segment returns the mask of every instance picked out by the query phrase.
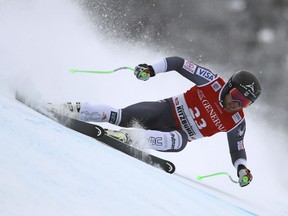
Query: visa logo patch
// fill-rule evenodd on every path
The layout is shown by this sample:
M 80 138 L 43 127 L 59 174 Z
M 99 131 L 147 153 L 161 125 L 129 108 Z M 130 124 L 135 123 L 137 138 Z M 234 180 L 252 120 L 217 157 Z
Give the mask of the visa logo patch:
M 209 81 L 213 81 L 216 77 L 217 76 L 210 71 L 206 69 L 199 67 L 198 67 L 196 71 L 196 74 L 200 76 Z

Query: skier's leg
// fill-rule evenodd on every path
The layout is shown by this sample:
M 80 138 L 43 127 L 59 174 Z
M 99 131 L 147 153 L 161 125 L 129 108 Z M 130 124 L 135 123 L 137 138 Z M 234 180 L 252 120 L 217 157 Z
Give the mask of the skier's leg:
M 120 132 L 126 134 L 127 139 L 126 143 L 137 146 L 141 148 L 152 149 L 159 151 L 170 152 L 178 152 L 184 149 L 185 148 L 188 141 L 188 139 L 187 135 L 184 131 L 180 130 L 176 130 L 167 132 L 165 132 L 154 130 L 133 129 L 131 130 L 125 129 L 121 129 Z
M 121 115 L 122 111 L 119 109 L 117 109 L 107 105 L 101 105 L 84 102 L 82 103 L 79 102 L 75 103 L 67 102 L 69 103 L 55 104 L 49 103 L 47 108 L 48 112 L 55 113 L 56 113 L 76 119 L 83 121 L 100 122 L 107 122 L 118 125 L 120 123 Z
M 178 130 L 168 132 L 164 132 L 152 130 L 148 130 L 146 133 L 146 136 L 149 137 L 149 148 L 159 151 L 170 152 L 177 152 L 181 151 L 186 147 L 188 140 L 187 134 L 184 131 Z
M 108 122 L 112 124 L 118 125 L 120 123 L 121 117 L 121 110 L 119 109 L 114 108 L 110 106 L 106 105 L 93 104 L 85 102 L 86 103 L 81 103 L 81 106 L 79 114 L 79 120 L 85 121 L 98 122 Z
M 134 127 L 134 128 L 139 126 L 145 129 L 158 130 L 163 131 L 167 131 L 178 130 L 178 127 L 175 121 L 173 109 L 165 99 L 161 101 L 153 102 L 142 102 L 135 104 L 129 106 L 123 109 L 122 110 L 121 121 L 119 126 L 124 127 Z

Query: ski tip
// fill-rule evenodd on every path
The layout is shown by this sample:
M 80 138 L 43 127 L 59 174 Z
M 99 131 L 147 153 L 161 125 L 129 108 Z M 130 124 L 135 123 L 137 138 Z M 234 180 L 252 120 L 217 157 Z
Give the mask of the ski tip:
M 96 134 L 96 138 L 100 138 L 104 136 L 105 135 L 105 131 L 101 126 L 95 125 L 94 128 L 95 126 Z
M 168 162 L 167 160 L 165 170 L 166 172 L 171 174 L 175 172 L 176 168 L 174 164 L 172 162 Z

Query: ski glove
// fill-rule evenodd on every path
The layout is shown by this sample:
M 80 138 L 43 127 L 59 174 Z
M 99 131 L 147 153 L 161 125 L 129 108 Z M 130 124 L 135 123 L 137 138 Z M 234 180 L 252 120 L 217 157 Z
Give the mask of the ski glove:
M 137 78 L 144 81 L 148 80 L 149 78 L 155 76 L 155 73 L 153 67 L 149 65 L 145 64 L 139 64 L 139 65 L 135 67 L 134 73 Z
M 252 181 L 253 177 L 249 169 L 248 169 L 243 165 L 242 164 L 238 166 L 238 173 L 239 181 L 238 181 L 241 187 L 247 186 L 251 181 Z

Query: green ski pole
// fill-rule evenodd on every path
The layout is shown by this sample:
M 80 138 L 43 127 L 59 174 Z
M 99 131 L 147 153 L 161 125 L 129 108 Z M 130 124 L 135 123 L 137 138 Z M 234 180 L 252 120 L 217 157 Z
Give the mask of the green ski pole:
M 129 70 L 134 71 L 134 68 L 125 66 L 124 67 L 120 67 L 113 70 L 99 71 L 101 70 L 97 71 L 99 70 L 87 70 L 73 69 L 75 68 L 68 70 L 72 73 L 86 73 L 101 74 L 110 74 L 120 70 L 127 70 L 125 69 Z
M 217 173 L 213 173 L 208 175 L 201 176 L 197 176 L 197 180 L 201 181 L 201 180 L 205 178 L 217 176 L 221 175 L 225 175 L 228 176 L 233 183 L 238 183 L 238 181 L 234 180 L 228 172 L 215 172 Z

